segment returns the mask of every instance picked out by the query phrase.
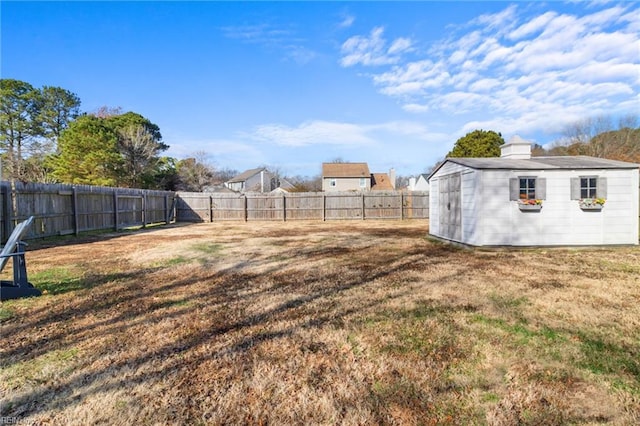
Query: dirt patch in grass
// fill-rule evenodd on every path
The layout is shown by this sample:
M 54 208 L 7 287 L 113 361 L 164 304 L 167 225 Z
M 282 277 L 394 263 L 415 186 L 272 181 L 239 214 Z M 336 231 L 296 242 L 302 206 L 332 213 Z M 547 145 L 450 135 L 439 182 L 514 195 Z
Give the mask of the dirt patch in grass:
M 638 424 L 640 415 L 640 248 L 486 251 L 461 249 L 428 240 L 426 221 L 355 221 L 351 222 L 220 223 L 162 228 L 143 232 L 104 235 L 62 245 L 32 243 L 26 256 L 31 281 L 48 293 L 39 298 L 6 302 L 0 304 L 0 324 L 3 343 L 0 352 L 0 416 L 41 424 L 156 424 L 174 422 L 182 424 L 578 424 Z

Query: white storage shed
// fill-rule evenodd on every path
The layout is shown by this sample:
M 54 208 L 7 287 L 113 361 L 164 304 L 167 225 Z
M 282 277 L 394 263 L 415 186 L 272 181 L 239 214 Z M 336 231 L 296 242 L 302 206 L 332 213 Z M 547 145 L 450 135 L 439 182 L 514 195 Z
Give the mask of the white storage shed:
M 430 194 L 430 210 L 429 233 L 435 237 L 474 246 L 568 246 L 591 245 L 637 245 L 639 241 L 639 164 L 582 156 L 531 157 L 531 145 L 516 136 L 502 147 L 502 155 L 498 158 L 448 158 L 429 176 Z

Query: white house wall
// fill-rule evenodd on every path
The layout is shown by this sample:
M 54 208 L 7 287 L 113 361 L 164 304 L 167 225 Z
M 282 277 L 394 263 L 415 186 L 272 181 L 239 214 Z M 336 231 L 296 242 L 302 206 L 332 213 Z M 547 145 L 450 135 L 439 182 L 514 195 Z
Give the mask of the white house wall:
M 429 185 L 424 176 L 420 175 L 418 178 L 412 191 L 429 191 Z
M 250 177 L 246 180 L 244 190 L 248 192 L 262 192 L 264 187 L 267 192 L 271 190 L 270 186 L 270 182 L 268 174 L 263 172 L 260 172 Z

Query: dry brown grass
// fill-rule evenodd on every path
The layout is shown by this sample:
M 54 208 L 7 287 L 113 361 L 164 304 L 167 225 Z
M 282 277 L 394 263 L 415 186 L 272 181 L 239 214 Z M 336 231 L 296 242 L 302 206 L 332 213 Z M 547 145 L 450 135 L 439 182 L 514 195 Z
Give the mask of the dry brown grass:
M 31 281 L 49 292 L 41 298 L 7 302 L 0 306 L 2 342 L 0 365 L 1 416 L 37 424 L 384 424 L 640 424 L 640 248 L 466 251 L 426 239 L 427 222 L 221 223 L 180 226 L 135 233 L 108 234 L 55 246 L 33 243 L 27 256 Z

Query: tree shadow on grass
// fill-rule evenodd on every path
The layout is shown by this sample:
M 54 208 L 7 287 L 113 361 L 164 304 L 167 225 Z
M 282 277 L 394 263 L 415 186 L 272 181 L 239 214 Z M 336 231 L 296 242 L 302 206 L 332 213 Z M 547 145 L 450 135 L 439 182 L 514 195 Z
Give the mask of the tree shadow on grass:
M 45 328 L 25 344 L 16 344 L 3 348 L 3 367 L 19 362 L 25 362 L 59 348 L 72 348 L 92 340 L 96 334 L 118 340 L 120 335 L 135 327 L 170 319 L 185 323 L 196 310 L 214 316 L 219 322 L 193 334 L 174 339 L 135 356 L 116 359 L 99 368 L 90 368 L 96 359 L 110 354 L 114 349 L 108 345 L 96 348 L 95 352 L 79 358 L 72 374 L 53 385 L 43 384 L 20 396 L 6 398 L 1 414 L 27 416 L 36 415 L 54 406 L 61 410 L 90 395 L 129 387 L 146 382 L 158 382 L 171 370 L 186 372 L 206 360 L 246 352 L 256 345 L 291 336 L 301 329 L 322 327 L 359 312 L 374 310 L 380 305 L 389 301 L 389 294 L 382 299 L 373 298 L 356 306 L 344 306 L 334 302 L 355 289 L 374 285 L 378 281 L 403 271 L 425 268 L 446 260 L 450 253 L 447 246 L 396 254 L 358 268 L 352 262 L 356 251 L 337 246 L 324 248 L 290 251 L 283 253 L 303 264 L 330 260 L 341 264 L 335 271 L 312 270 L 307 274 L 281 272 L 276 266 L 260 273 L 250 272 L 251 267 L 269 265 L 270 260 L 256 255 L 220 271 L 191 276 L 167 273 L 168 284 L 145 286 L 142 282 L 151 274 L 163 274 L 162 268 L 150 269 L 121 274 L 97 276 L 90 290 L 78 293 L 78 300 L 68 306 L 55 308 L 37 320 L 24 319 L 19 326 L 8 324 L 9 339 L 27 334 L 34 329 Z M 272 307 L 255 313 L 242 314 L 270 295 L 275 295 L 283 299 Z M 103 383 L 105 376 L 133 369 L 135 374 L 125 374 Z M 106 318 L 78 326 L 74 322 L 92 316 Z M 165 300 L 175 291 L 180 291 L 176 299 Z M 74 399 L 63 399 L 63 394 L 74 394 Z M 219 348 L 213 351 L 202 350 L 212 345 Z M 122 287 L 113 292 L 114 282 Z M 60 324 L 66 327 L 48 327 L 52 324 Z M 402 291 L 391 297 L 403 297 Z M 112 283 L 107 290 L 104 283 Z

